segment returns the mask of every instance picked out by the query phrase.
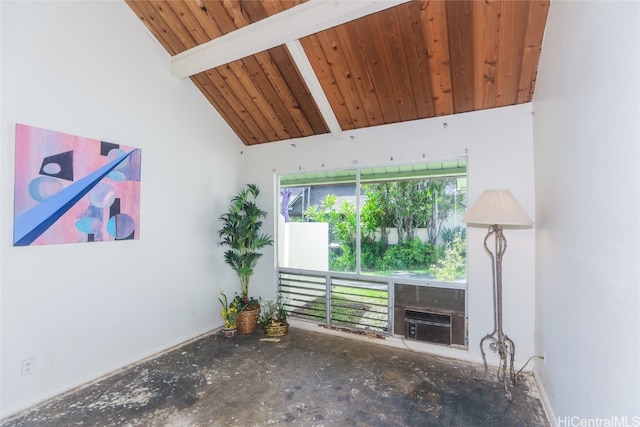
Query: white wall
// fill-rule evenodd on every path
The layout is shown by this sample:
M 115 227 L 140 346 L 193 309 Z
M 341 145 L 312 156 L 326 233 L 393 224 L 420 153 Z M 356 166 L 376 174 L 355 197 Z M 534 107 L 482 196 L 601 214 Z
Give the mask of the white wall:
M 377 165 L 412 163 L 468 156 L 468 195 L 470 203 L 474 203 L 484 190 L 490 188 L 509 188 L 534 221 L 533 149 L 531 103 L 517 106 L 417 121 L 346 132 L 343 140 L 337 141 L 326 135 L 251 147 L 247 151 L 247 181 L 258 183 L 263 190 L 261 196 L 263 205 L 274 204 L 273 212 L 277 212 L 276 183 L 275 175 L 295 172 Z M 505 232 L 509 245 L 504 261 L 504 325 L 506 333 L 515 341 L 517 347 L 516 362 L 523 363 L 534 351 L 534 230 L 509 230 Z M 481 245 L 487 230 L 480 228 L 468 228 L 468 270 L 470 345 L 468 351 L 450 349 L 440 346 L 429 346 L 430 351 L 464 359 L 480 361 L 479 340 L 493 329 L 491 262 Z M 263 294 L 273 294 L 276 286 L 275 278 L 270 269 L 275 264 L 272 251 L 260 261 L 252 287 Z M 267 223 L 273 235 L 273 217 Z
M 1 316 L 1 417 L 6 416 L 49 397 L 221 325 L 217 295 L 222 288 L 232 291 L 237 288 L 237 277 L 224 263 L 216 235 L 217 219 L 239 187 L 243 169 L 242 144 L 190 81 L 171 78 L 168 55 L 149 35 L 144 26 L 124 2 L 18 2 L 0 1 L 2 53 L 2 116 L 0 120 L 1 148 L 0 244 Z M 142 148 L 141 217 L 141 238 L 131 241 L 12 248 L 14 128 L 17 122 L 67 133 Z M 35 373 L 21 378 L 21 360 L 35 358 Z
M 639 42 L 640 2 L 578 2 L 552 1 L 550 9 L 534 97 L 534 120 L 536 204 L 537 279 L 536 350 L 547 354 L 545 360 L 535 366 L 558 425 L 576 425 L 582 419 L 626 419 L 630 426 L 640 423 L 640 236 L 638 224 L 640 219 L 640 92 Z M 573 416 L 576 424 L 563 423 Z
M 327 271 L 329 266 L 329 234 L 328 223 L 296 222 L 285 223 L 282 216 L 278 215 L 279 220 L 278 227 L 278 240 L 279 262 L 282 267 L 301 269 Z

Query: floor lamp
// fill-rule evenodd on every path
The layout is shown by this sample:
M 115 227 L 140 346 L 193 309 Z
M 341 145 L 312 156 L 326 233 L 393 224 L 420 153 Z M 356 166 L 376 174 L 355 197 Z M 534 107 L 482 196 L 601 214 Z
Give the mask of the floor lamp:
M 515 386 L 516 378 L 514 365 L 515 355 L 515 343 L 503 332 L 502 319 L 502 259 L 507 247 L 507 241 L 503 234 L 503 226 L 530 227 L 533 223 L 526 213 L 508 190 L 486 190 L 468 212 L 462 220 L 470 225 L 489 225 L 488 232 L 484 240 L 484 248 L 492 260 L 493 292 L 494 324 L 494 331 L 481 338 L 480 347 L 484 365 L 484 374 L 477 379 L 485 379 L 488 369 L 484 344 L 489 342 L 489 349 L 500 356 L 500 363 L 498 367 L 498 379 L 503 381 L 507 400 L 512 401 L 511 393 L 508 387 L 508 377 Z M 492 235 L 496 239 L 493 252 L 489 247 L 488 242 Z

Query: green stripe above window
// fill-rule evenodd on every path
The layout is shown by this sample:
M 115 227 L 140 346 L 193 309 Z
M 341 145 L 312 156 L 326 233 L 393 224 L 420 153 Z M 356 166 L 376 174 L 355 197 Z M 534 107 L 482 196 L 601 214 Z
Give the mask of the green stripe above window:
M 360 168 L 361 183 L 391 180 L 454 176 L 465 176 L 467 167 L 467 159 L 455 159 L 455 160 L 414 164 L 380 166 L 382 167 Z M 357 168 L 352 169 L 309 172 L 305 172 L 280 176 L 280 186 L 284 187 L 318 185 L 322 184 L 356 182 Z

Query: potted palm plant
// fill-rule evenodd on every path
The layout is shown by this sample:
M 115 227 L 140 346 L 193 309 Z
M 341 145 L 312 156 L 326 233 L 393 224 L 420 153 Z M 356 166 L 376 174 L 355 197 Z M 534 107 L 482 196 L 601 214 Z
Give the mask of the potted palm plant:
M 241 292 L 232 302 L 236 307 L 238 312 L 236 316 L 237 330 L 238 334 L 250 334 L 254 332 L 257 326 L 257 320 L 260 310 L 260 306 L 258 300 L 249 296 L 249 283 L 257 262 L 262 255 L 261 250 L 266 247 L 272 245 L 272 238 L 267 234 L 261 233 L 262 221 L 266 216 L 267 212 L 257 207 L 256 200 L 260 191 L 256 184 L 247 184 L 237 195 L 232 198 L 228 212 L 220 216 L 221 226 L 218 233 L 221 240 L 221 245 L 229 247 L 224 254 L 225 261 L 239 276 Z

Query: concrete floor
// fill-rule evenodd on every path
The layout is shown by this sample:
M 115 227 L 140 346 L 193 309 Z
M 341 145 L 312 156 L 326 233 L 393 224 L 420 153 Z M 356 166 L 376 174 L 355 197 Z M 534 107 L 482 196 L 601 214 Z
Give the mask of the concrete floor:
M 211 334 L 151 360 L 146 361 L 72 393 L 48 401 L 3 423 L 2 427 L 25 426 L 253 426 L 285 425 L 312 426 L 549 426 L 532 378 L 525 374 L 517 386 L 512 387 L 513 402 L 506 401 L 502 384 L 495 380 L 495 372 L 484 380 L 472 379 L 480 366 L 376 344 L 376 338 L 364 341 L 291 327 L 289 334 L 278 343 L 260 341 L 265 336 L 259 329 L 255 334 L 228 339 L 216 334 Z

